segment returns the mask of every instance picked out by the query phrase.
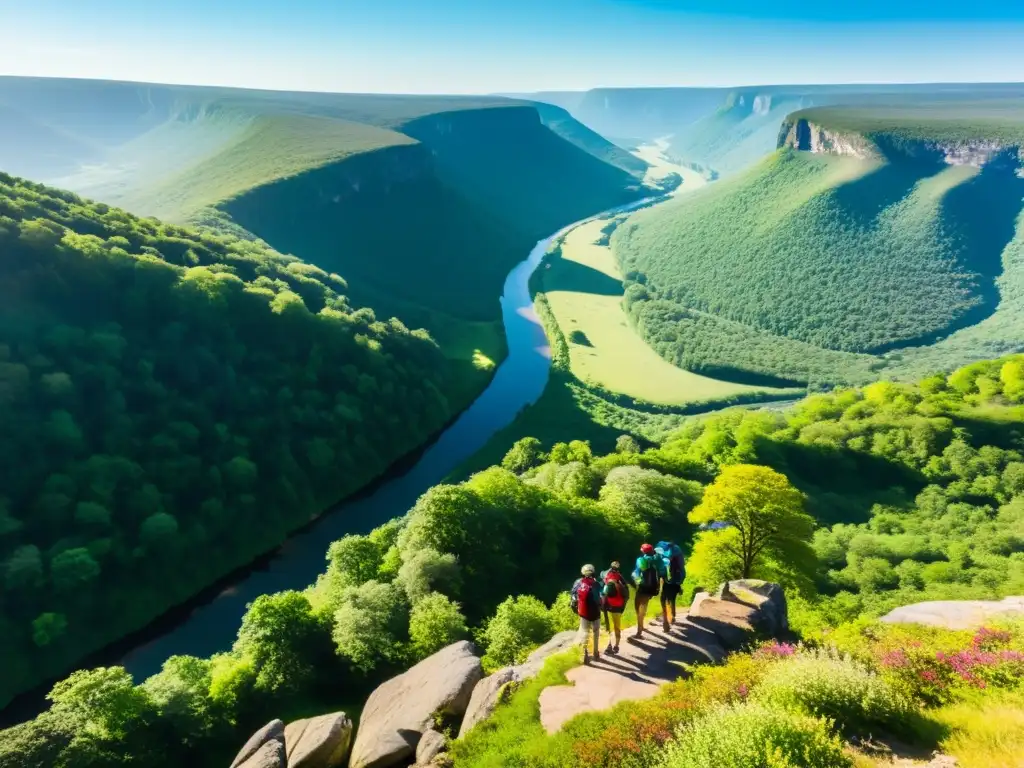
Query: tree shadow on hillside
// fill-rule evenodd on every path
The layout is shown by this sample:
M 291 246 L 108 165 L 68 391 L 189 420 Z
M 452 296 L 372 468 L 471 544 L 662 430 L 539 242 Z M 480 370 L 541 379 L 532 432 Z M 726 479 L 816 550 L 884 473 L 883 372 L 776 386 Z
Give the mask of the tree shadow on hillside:
M 950 223 L 960 242 L 960 263 L 966 269 L 980 274 L 979 293 L 983 302 L 957 322 L 957 328 L 973 324 L 991 314 L 1000 300 L 995 281 L 1003 272 L 1002 253 L 1015 235 L 1017 220 L 1024 204 L 1024 179 L 1017 176 L 1018 162 L 1009 152 L 986 164 L 977 176 L 947 193 L 943 201 L 944 219 Z
M 920 181 L 941 171 L 946 166 L 931 160 L 919 159 L 909 160 L 903 158 L 893 162 L 888 162 L 869 174 L 839 186 L 831 194 L 842 212 L 863 228 L 870 226 L 881 213 L 891 206 L 906 198 Z
M 598 270 L 575 261 L 564 259 L 553 260 L 549 271 L 544 276 L 544 286 L 547 291 L 566 291 L 611 296 L 622 296 L 624 291 L 622 282 Z
M 912 500 L 927 484 L 923 476 L 903 465 L 869 454 L 844 448 L 788 442 L 782 443 L 763 436 L 755 444 L 758 460 L 787 475 L 793 484 L 808 495 L 808 510 L 822 526 L 841 522 L 860 523 L 869 521 L 872 506 L 879 503 L 899 506 Z

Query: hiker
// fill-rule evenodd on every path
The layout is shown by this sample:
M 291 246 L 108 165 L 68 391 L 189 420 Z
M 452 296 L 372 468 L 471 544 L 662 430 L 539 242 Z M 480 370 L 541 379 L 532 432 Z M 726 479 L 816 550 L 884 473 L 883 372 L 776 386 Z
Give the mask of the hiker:
M 660 551 L 665 568 L 664 584 L 661 594 L 661 602 L 663 617 L 666 617 L 665 624 L 676 624 L 676 601 L 682 589 L 682 585 L 685 575 L 685 560 L 681 548 L 672 541 L 663 541 L 658 544 L 656 551 Z
M 632 576 L 637 587 L 634 602 L 637 618 L 637 631 L 633 639 L 638 639 L 642 636 L 644 629 L 644 620 L 649 600 L 659 594 L 661 581 L 664 575 L 664 560 L 655 553 L 655 549 L 650 543 L 644 543 L 641 547 L 641 554 L 637 559 L 635 568 Z M 667 620 L 664 624 L 664 630 L 668 631 Z
M 629 595 L 629 587 L 620 571 L 620 565 L 619 561 L 613 561 L 610 565 L 609 569 L 601 573 L 603 610 L 605 615 L 605 628 L 609 635 L 608 647 L 606 649 L 606 654 L 613 655 L 618 654 L 621 637 L 621 620 Z M 612 619 L 609 626 L 609 615 Z
M 599 638 L 601 611 L 601 587 L 594 577 L 595 569 L 593 565 L 587 564 L 581 568 L 581 577 L 573 584 L 570 594 L 570 606 L 580 618 L 579 640 L 583 647 L 583 664 L 589 664 L 588 643 L 591 633 L 593 636 L 593 657 L 595 661 L 600 659 L 599 646 Z

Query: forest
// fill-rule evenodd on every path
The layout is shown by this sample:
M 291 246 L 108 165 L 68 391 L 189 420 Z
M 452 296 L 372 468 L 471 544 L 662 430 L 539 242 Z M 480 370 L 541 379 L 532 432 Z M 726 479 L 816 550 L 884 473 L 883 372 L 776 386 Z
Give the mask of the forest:
M 458 638 L 473 637 L 483 647 L 488 669 L 514 661 L 561 629 L 576 626 L 564 595 L 583 559 L 596 562 L 627 557 L 641 540 L 671 537 L 687 547 L 686 593 L 738 573 L 728 529 L 698 530 L 697 523 L 729 512 L 729 498 L 761 486 L 785 502 L 790 522 L 748 563 L 752 575 L 780 580 L 792 596 L 794 624 L 809 637 L 853 619 L 867 620 L 892 606 L 926 599 L 1000 596 L 1024 591 L 1024 437 L 1019 427 L 1024 399 L 1024 355 L 976 364 L 912 384 L 885 382 L 810 397 L 786 412 L 733 410 L 690 420 L 660 445 L 646 447 L 624 435 L 607 455 L 596 455 L 584 440 L 547 445 L 524 437 L 494 466 L 461 483 L 439 485 L 426 492 L 408 513 L 365 536 L 347 536 L 330 546 L 325 572 L 309 589 L 263 596 L 250 605 L 231 650 L 208 659 L 173 656 L 159 674 L 136 686 L 120 667 L 80 671 L 53 687 L 48 712 L 0 734 L 0 767 L 50 766 L 224 764 L 238 747 L 238 737 L 273 717 L 346 706 L 351 712 L 375 683 Z
M 1012 162 L 987 164 L 983 170 L 907 159 L 886 162 L 822 156 L 783 148 L 747 173 L 684 199 L 634 215 L 613 234 L 612 244 L 626 277 L 625 309 L 645 339 L 668 360 L 689 370 L 747 383 L 863 384 L 893 362 L 885 355 L 909 347 L 927 347 L 1002 310 L 997 283 L 1017 279 L 1005 254 L 1017 241 L 1024 188 Z
M 345 279 L 255 241 L 139 218 L 115 208 L 0 173 L 0 509 L 0 655 L 5 659 L 0 701 L 64 671 L 88 652 L 147 623 L 166 609 L 279 543 L 289 532 L 372 480 L 442 427 L 454 410 L 445 393 L 454 387 L 455 371 L 426 333 L 349 305 Z

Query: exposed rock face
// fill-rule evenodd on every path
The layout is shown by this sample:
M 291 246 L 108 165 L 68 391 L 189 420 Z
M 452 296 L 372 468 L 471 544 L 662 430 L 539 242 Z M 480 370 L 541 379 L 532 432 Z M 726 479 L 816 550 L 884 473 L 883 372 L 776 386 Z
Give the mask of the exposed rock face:
M 850 156 L 862 159 L 880 158 L 891 152 L 913 159 L 931 161 L 948 165 L 968 165 L 980 168 L 993 162 L 1008 161 L 1015 165 L 1024 160 L 1024 148 L 989 139 L 968 139 L 941 141 L 924 139 L 900 141 L 898 148 L 883 134 L 869 138 L 858 133 L 833 130 L 816 124 L 804 118 L 784 122 L 780 133 L 778 145 L 813 153 Z
M 559 653 L 575 645 L 577 632 L 567 631 L 555 635 L 545 644 L 531 653 L 523 664 L 504 668 L 479 681 L 474 688 L 459 733 L 459 739 L 466 735 L 476 724 L 490 716 L 512 687 L 532 678 L 538 674 L 549 656 Z
M 988 620 L 999 616 L 1024 615 L 1024 596 L 1014 596 L 998 601 L 965 600 L 961 601 L 935 601 L 923 602 L 896 608 L 881 618 L 882 623 L 913 623 L 955 630 L 975 628 Z
M 284 744 L 279 741 L 271 740 L 265 742 L 247 759 L 240 764 L 238 768 L 287 768 L 287 761 Z
M 721 600 L 731 600 L 759 609 L 755 619 L 755 629 L 771 636 L 777 636 L 788 632 L 788 609 L 784 592 L 779 584 L 753 579 L 729 581 L 721 586 L 716 597 Z
M 759 613 L 757 608 L 729 599 L 723 600 L 702 592 L 697 594 L 689 610 L 688 621 L 712 632 L 727 650 L 738 650 L 754 635 Z
M 254 733 L 244 745 L 231 763 L 230 768 L 239 768 L 244 765 L 248 768 L 258 768 L 256 766 L 271 765 L 265 762 L 253 763 L 249 762 L 259 754 L 261 760 L 265 761 L 278 753 L 274 747 L 263 749 L 266 744 L 278 743 L 280 747 L 281 766 L 285 765 L 285 730 L 284 723 L 280 720 L 273 720 Z
M 443 752 L 447 750 L 447 738 L 441 733 L 432 729 L 426 731 L 421 738 L 416 750 L 416 765 L 428 765 L 433 761 L 435 757 Z
M 482 668 L 472 643 L 464 641 L 449 646 L 377 688 L 367 701 L 361 717 L 349 764 L 350 768 L 386 768 L 406 761 L 414 755 L 422 735 L 431 728 L 438 713 L 460 716 L 465 713 L 474 687 L 482 676 Z
M 286 750 L 289 768 L 337 768 L 343 765 L 350 746 L 353 726 L 351 721 L 343 711 L 308 719 L 299 720 L 288 724 L 284 732 Z

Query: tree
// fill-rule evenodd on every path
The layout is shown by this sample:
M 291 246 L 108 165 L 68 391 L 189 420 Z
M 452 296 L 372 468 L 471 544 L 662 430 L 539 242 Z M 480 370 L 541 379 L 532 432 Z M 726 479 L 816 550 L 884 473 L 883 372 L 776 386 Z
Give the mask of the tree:
M 506 469 L 517 474 L 521 474 L 539 464 L 543 459 L 542 443 L 535 437 L 525 437 L 516 441 L 503 458 L 501 466 Z
M 63 551 L 54 557 L 50 565 L 51 575 L 55 588 L 60 591 L 70 593 L 82 587 L 97 577 L 100 572 L 100 567 L 88 550 L 84 548 L 74 548 Z
M 705 489 L 703 501 L 689 513 L 689 520 L 696 524 L 725 523 L 735 532 L 724 535 L 720 530 L 700 534 L 736 558 L 736 577 L 750 578 L 756 568 L 769 558 L 798 571 L 813 570 L 815 562 L 814 553 L 810 545 L 815 525 L 813 520 L 804 510 L 803 495 L 791 485 L 785 476 L 767 467 L 739 464 L 724 467 L 713 483 Z
M 24 545 L 15 550 L 6 562 L 3 575 L 5 588 L 12 591 L 37 588 L 42 585 L 44 579 L 42 559 L 39 548 L 33 545 Z
M 370 536 L 355 535 L 351 534 L 331 543 L 327 555 L 329 572 L 336 580 L 338 586 L 357 586 L 377 577 L 382 558 L 382 550 L 376 541 Z
M 209 696 L 211 681 L 211 664 L 210 660 L 184 655 L 170 656 L 164 663 L 160 672 L 146 680 L 142 686 L 162 718 L 170 723 L 175 733 L 179 734 L 187 747 L 193 747 L 213 729 L 214 719 Z
M 640 453 L 642 449 L 638 441 L 630 435 L 620 435 L 616 440 L 615 447 L 616 453 L 633 454 Z
M 399 569 L 396 581 L 404 590 L 411 604 L 415 606 L 419 600 L 425 597 L 434 589 L 449 595 L 456 595 L 460 580 L 459 571 L 455 556 L 451 554 L 441 554 L 430 548 L 425 548 L 410 553 Z
M 256 689 L 267 694 L 288 693 L 304 690 L 314 678 L 318 664 L 330 658 L 331 642 L 329 625 L 314 612 L 307 597 L 295 590 L 260 596 L 250 604 L 244 616 L 235 646 L 235 651 L 251 659 L 256 676 Z
M 408 605 L 403 591 L 398 585 L 370 581 L 358 587 L 347 591 L 334 615 L 333 637 L 337 654 L 350 662 L 355 669 L 368 673 L 383 661 L 395 662 L 401 659 L 405 652 L 403 642 L 407 629 Z
M 121 666 L 77 671 L 53 687 L 47 697 L 52 703 L 52 711 L 69 717 L 78 723 L 82 730 L 100 738 L 115 740 L 125 738 L 128 734 L 139 730 L 155 715 L 153 705 L 145 691 L 140 687 L 135 686 L 130 675 Z
M 527 595 L 508 598 L 499 605 L 495 614 L 487 623 L 482 634 L 487 650 L 485 662 L 489 667 L 498 667 L 521 661 L 524 653 L 536 645 L 547 641 L 554 632 L 553 620 L 546 606 L 537 598 Z
M 145 547 L 154 549 L 166 546 L 172 542 L 178 533 L 178 523 L 175 517 L 167 513 L 159 512 L 148 516 L 143 522 L 140 528 L 140 538 Z
M 48 612 L 40 615 L 32 622 L 33 634 L 33 641 L 37 647 L 45 647 L 59 639 L 66 633 L 67 625 L 67 620 L 65 616 L 59 613 Z
M 444 595 L 436 592 L 423 597 L 413 606 L 410 617 L 409 632 L 413 650 L 417 658 L 422 659 L 455 642 L 466 638 L 468 634 L 465 618 L 461 613 L 459 605 Z

